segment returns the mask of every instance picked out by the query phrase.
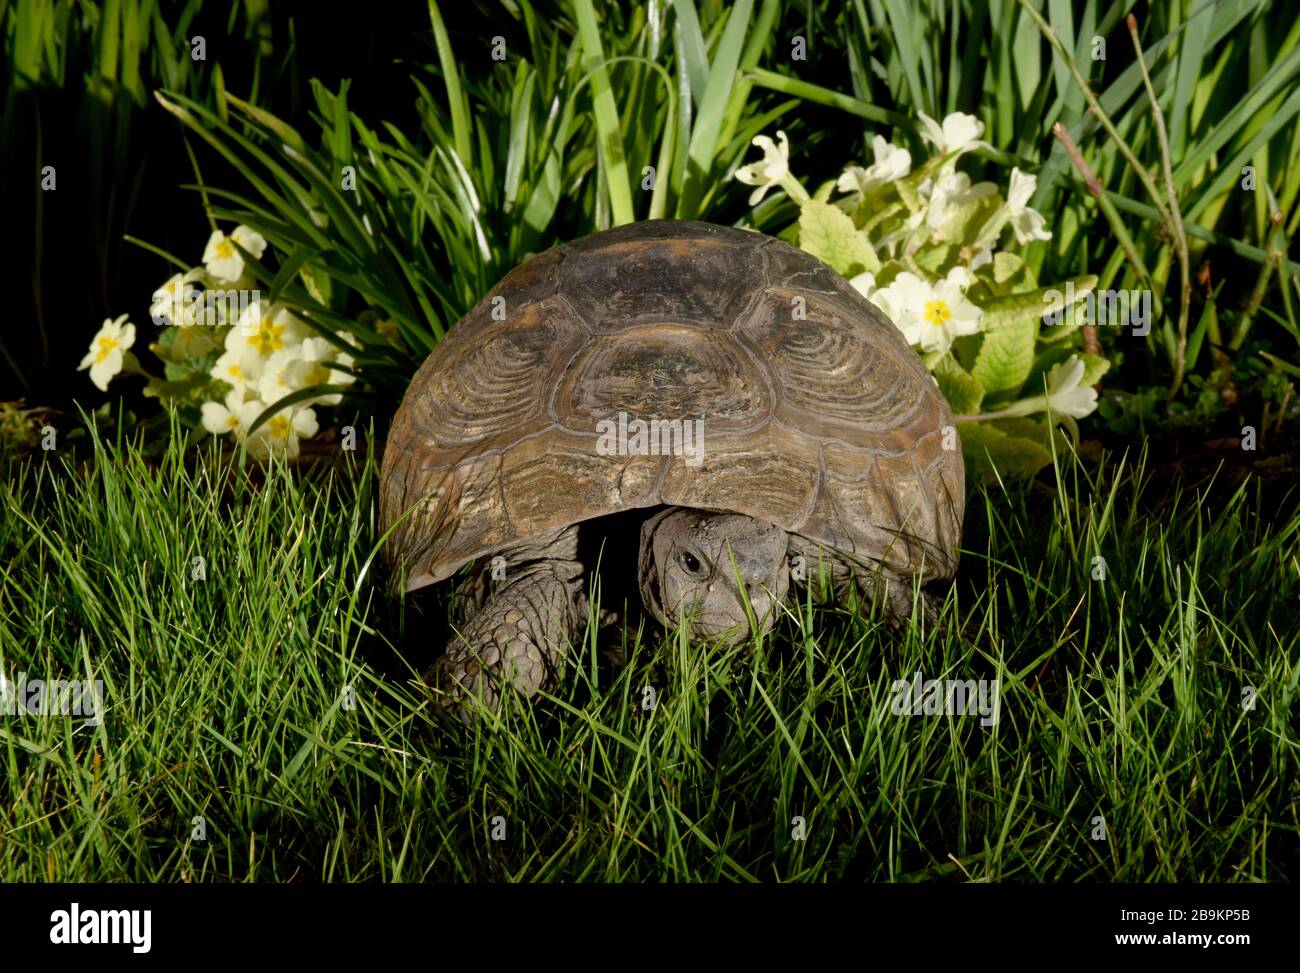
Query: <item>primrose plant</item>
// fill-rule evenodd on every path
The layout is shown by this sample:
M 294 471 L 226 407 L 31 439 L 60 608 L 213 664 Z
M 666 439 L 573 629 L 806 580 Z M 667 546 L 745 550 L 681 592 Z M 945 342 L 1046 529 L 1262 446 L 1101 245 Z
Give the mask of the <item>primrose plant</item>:
M 934 152 L 917 168 L 909 151 L 874 135 L 872 164 L 849 166 L 810 195 L 789 169 L 789 143 L 784 133 L 754 138 L 764 157 L 735 171 L 735 179 L 755 187 L 749 203 L 756 206 L 773 186 L 783 189 L 800 208 L 798 222 L 785 233 L 803 249 L 826 262 L 891 319 L 926 364 L 957 417 L 966 461 L 977 476 L 1030 476 L 1050 463 L 1053 440 L 1062 425 L 1077 439 L 1077 421 L 1096 409 L 1095 385 L 1110 365 L 1101 355 L 1084 351 L 1079 302 L 1097 285 L 1093 274 L 1041 288 L 1017 250 L 1051 237 L 1043 216 L 1027 205 L 1036 188 L 1036 177 L 1012 167 L 1004 196 L 992 182 L 974 182 L 956 166 L 963 154 L 982 147 L 983 124 L 971 115 L 955 112 L 940 123 L 922 114 L 922 136 Z
M 250 455 L 263 459 L 273 454 L 291 458 L 298 456 L 300 440 L 314 438 L 321 428 L 315 408 L 338 405 L 342 391 L 355 381 L 353 355 L 321 336 L 286 307 L 263 296 L 245 262 L 245 254 L 260 260 L 268 242 L 251 228 L 240 225 L 227 236 L 219 230 L 212 232 L 200 266 L 173 276 L 152 294 L 151 318 L 162 330 L 149 347 L 163 364 L 163 376 L 150 375 L 132 351 L 137 330 L 124 316 L 105 322 L 80 366 L 101 391 L 119 374 L 137 374 L 146 377 L 145 395 L 167 400 L 196 428 L 245 444 Z M 344 347 L 358 344 L 350 334 L 339 332 Z

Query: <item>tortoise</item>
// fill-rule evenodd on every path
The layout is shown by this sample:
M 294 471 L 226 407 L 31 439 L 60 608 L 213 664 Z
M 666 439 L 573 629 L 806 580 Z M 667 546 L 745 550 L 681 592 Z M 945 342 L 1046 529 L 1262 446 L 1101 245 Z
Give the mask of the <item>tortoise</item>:
M 770 628 L 780 606 L 816 577 L 839 599 L 853 586 L 897 625 L 913 612 L 913 585 L 949 578 L 955 572 L 964 505 L 964 466 L 947 404 L 924 365 L 891 321 L 823 262 L 789 244 L 757 232 L 691 221 L 653 220 L 608 229 L 532 256 L 502 279 L 447 335 L 416 372 L 390 428 L 381 470 L 381 521 L 395 590 L 409 592 L 447 579 L 474 562 L 456 600 L 459 632 L 434 668 L 452 703 L 472 694 L 495 706 L 510 689 L 528 698 L 557 681 L 568 648 L 588 613 L 586 576 L 594 569 L 580 555 L 579 530 L 600 529 L 601 519 L 623 511 L 643 512 L 635 578 L 645 610 L 666 628 L 690 617 L 693 632 L 727 643 Z M 629 543 L 603 555 L 633 561 Z

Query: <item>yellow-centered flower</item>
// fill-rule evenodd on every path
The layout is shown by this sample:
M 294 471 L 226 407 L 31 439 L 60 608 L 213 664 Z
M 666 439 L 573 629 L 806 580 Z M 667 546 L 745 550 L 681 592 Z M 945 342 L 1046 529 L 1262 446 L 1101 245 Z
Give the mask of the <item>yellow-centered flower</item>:
M 946 321 L 950 319 L 952 315 L 947 303 L 942 300 L 933 300 L 926 302 L 924 314 L 925 319 L 933 325 L 942 327 Z
M 127 315 L 123 315 L 115 320 L 106 319 L 100 330 L 93 339 L 89 350 L 80 363 L 78 370 L 88 369 L 92 383 L 102 391 L 106 391 L 109 381 L 123 369 L 125 352 L 133 345 L 135 338 L 135 326 L 127 322 Z

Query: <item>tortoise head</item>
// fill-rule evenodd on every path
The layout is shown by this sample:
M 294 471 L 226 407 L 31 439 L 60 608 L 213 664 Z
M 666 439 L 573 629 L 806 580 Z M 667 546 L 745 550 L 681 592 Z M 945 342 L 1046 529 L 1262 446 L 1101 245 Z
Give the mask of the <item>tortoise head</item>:
M 693 632 L 709 637 L 722 636 L 732 643 L 744 639 L 749 633 L 746 599 L 762 633 L 771 630 L 777 607 L 787 596 L 789 581 L 786 532 L 774 524 L 744 515 L 671 507 L 649 518 L 642 526 L 639 559 L 640 590 L 646 609 L 669 630 L 683 617 L 691 619 Z

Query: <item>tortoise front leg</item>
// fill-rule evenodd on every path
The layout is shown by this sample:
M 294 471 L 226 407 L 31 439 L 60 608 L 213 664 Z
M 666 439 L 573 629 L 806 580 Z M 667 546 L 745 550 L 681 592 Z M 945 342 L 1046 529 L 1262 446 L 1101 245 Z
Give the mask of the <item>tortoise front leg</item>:
M 526 698 L 554 685 L 562 662 L 585 614 L 581 565 L 577 560 L 577 528 L 571 526 L 537 545 L 505 552 L 505 579 L 493 582 L 481 576 L 468 578 L 459 592 L 467 611 L 459 633 L 435 667 L 435 682 L 448 692 L 448 705 L 459 705 L 465 714 L 468 696 L 479 697 L 489 708 L 498 709 L 502 695 L 508 687 Z

